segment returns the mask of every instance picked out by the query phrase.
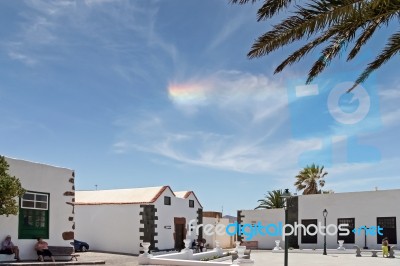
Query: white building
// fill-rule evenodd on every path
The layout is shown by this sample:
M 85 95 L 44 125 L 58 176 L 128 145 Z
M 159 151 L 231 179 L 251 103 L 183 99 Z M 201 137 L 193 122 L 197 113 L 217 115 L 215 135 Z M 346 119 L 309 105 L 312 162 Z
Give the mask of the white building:
M 400 236 L 400 209 L 398 205 L 400 201 L 400 189 L 389 190 L 362 192 L 336 193 L 328 194 L 304 195 L 297 196 L 292 198 L 292 205 L 288 210 L 289 224 L 296 222 L 304 225 L 319 224 L 324 225 L 323 209 L 327 209 L 326 225 L 332 224 L 338 226 L 341 224 L 349 224 L 349 230 L 357 229 L 356 234 L 352 232 L 347 236 L 340 236 L 336 234 L 332 236 L 327 235 L 327 249 L 334 249 L 338 247 L 338 240 L 344 240 L 344 248 L 353 248 L 354 244 L 361 247 L 376 248 L 380 248 L 383 237 L 388 237 L 390 244 L 397 244 Z M 267 209 L 262 210 L 244 210 L 238 211 L 238 220 L 240 224 L 255 224 L 260 221 L 264 226 L 270 223 L 277 224 L 281 223 L 284 224 L 285 218 L 283 209 Z M 323 248 L 324 238 L 322 234 L 310 235 L 303 236 L 303 232 L 298 229 L 297 235 L 290 238 L 289 246 L 298 247 L 302 249 L 318 249 Z M 258 241 L 258 247 L 262 249 L 272 249 L 275 245 L 275 240 L 281 239 L 280 237 L 262 236 L 258 235 L 251 240 Z M 363 227 L 369 228 L 379 226 L 383 228 L 383 236 L 379 235 L 377 232 L 367 231 L 367 236 L 365 239 L 365 229 L 357 230 Z M 250 240 L 245 236 L 243 236 L 244 241 Z M 281 241 L 281 248 L 285 244 Z M 329 232 L 334 232 L 333 227 Z
M 328 212 L 327 219 L 327 224 L 333 224 L 337 225 L 345 223 L 350 224 L 350 229 L 357 229 L 363 226 L 370 227 L 379 225 L 384 228 L 383 232 L 384 236 L 389 238 L 390 244 L 397 244 L 400 236 L 400 210 L 399 206 L 400 198 L 400 189 L 388 190 L 364 192 L 337 193 L 331 194 L 303 195 L 298 197 L 298 221 L 304 224 L 311 223 L 320 222 L 324 225 L 323 211 L 325 208 Z M 333 248 L 337 247 L 337 241 L 342 238 L 345 242 L 345 247 L 352 248 L 354 244 L 364 248 L 365 242 L 365 231 L 363 230 L 358 234 L 351 233 L 348 237 L 327 236 L 327 248 Z M 316 246 L 319 248 L 323 247 L 323 236 L 319 234 L 315 237 L 299 237 L 298 241 L 300 248 L 312 248 Z M 367 234 L 367 247 L 372 248 L 380 248 L 383 236 L 376 234 Z
M 215 241 L 218 241 L 221 248 L 231 248 L 235 246 L 236 236 L 230 236 L 226 234 L 218 234 L 216 231 L 216 227 L 219 223 L 227 227 L 230 223 L 230 218 L 222 218 L 222 213 L 218 212 L 210 211 L 203 211 L 203 227 L 204 229 L 208 227 L 212 228 L 212 234 L 208 235 L 203 232 L 203 237 L 206 241 L 206 246 L 209 248 L 215 248 Z
M 76 238 L 89 243 L 92 250 L 96 250 L 134 254 L 139 254 L 141 250 L 140 243 L 145 242 L 151 242 L 151 250 L 183 249 L 183 241 L 187 236 L 188 223 L 195 219 L 195 224 L 202 223 L 202 207 L 193 191 L 173 192 L 169 186 L 158 187 L 89 191 L 77 191 L 75 207 L 76 213 Z M 197 239 L 196 233 L 187 238 Z
M 242 225 L 246 224 L 257 225 L 260 221 L 262 225 L 265 226 L 269 224 L 277 224 L 284 222 L 284 209 L 260 209 L 258 210 L 243 210 L 238 212 L 238 223 Z M 273 249 L 275 246 L 275 240 L 282 240 L 282 236 L 273 236 L 269 235 L 263 236 L 258 234 L 251 237 L 241 236 L 244 238 L 241 240 L 248 242 L 248 241 L 257 242 L 256 246 L 260 249 Z M 270 232 L 273 232 L 272 228 Z
M 18 215 L 0 216 L 0 241 L 3 241 L 7 235 L 11 235 L 13 243 L 19 247 L 21 259 L 36 259 L 37 257 L 34 247 L 37 237 L 41 237 L 52 246 L 70 246 L 69 242 L 74 239 L 73 226 L 74 228 L 74 212 L 72 203 L 74 199 L 74 170 L 21 160 L 6 158 L 6 160 L 10 166 L 9 170 L 9 174 L 18 177 L 23 188 L 27 190 L 26 194 L 22 198 L 18 200 L 19 207 L 19 211 Z M 10 260 L 10 256 L 6 255 L 0 255 L 0 260 Z

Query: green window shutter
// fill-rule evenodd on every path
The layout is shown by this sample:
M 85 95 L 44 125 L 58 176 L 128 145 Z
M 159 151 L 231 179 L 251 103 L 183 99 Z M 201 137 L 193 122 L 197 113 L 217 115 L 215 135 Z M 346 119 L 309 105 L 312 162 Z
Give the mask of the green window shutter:
M 49 239 L 49 213 L 50 195 L 49 193 L 35 192 L 28 191 L 20 200 L 19 209 L 19 216 L 18 239 L 34 239 L 40 237 L 44 239 Z M 47 200 L 43 200 L 45 199 L 47 194 Z

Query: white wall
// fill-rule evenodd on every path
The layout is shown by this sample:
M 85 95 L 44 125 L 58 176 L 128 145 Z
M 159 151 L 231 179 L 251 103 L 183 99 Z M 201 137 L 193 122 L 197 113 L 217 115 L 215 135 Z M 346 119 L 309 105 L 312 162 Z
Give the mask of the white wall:
M 317 195 L 305 195 L 299 196 L 299 223 L 303 219 L 316 219 L 323 224 L 323 210 L 327 209 L 328 213 L 327 220 L 327 224 L 337 224 L 337 218 L 355 218 L 355 227 L 368 226 L 377 226 L 377 217 L 391 217 L 396 216 L 397 228 L 397 240 L 400 241 L 400 210 L 399 206 L 400 198 L 400 190 L 388 190 L 384 191 L 357 192 L 347 193 L 341 193 Z M 299 236 L 299 244 L 300 248 L 323 248 L 323 236 L 318 234 L 318 245 L 312 244 L 301 244 L 301 239 Z M 381 245 L 377 243 L 376 235 L 373 236 L 367 235 L 367 244 L 369 248 L 380 248 Z M 337 236 L 327 236 L 327 248 L 338 248 Z M 355 244 L 364 247 L 364 231 L 359 236 L 355 235 Z M 354 244 L 349 244 L 344 246 L 351 249 Z
M 259 209 L 257 210 L 242 210 L 241 215 L 245 217 L 242 218 L 242 224 L 249 224 L 261 222 L 263 226 L 270 224 L 278 224 L 279 222 L 284 223 L 284 209 Z M 275 247 L 275 240 L 281 240 L 281 247 L 285 246 L 284 245 L 284 241 L 282 241 L 282 237 L 266 236 L 257 235 L 250 240 L 245 236 L 243 236 L 243 241 L 258 241 L 258 245 L 259 249 L 271 249 Z
M 197 211 L 201 207 L 195 198 L 192 193 L 187 199 L 179 198 L 175 197 L 169 189 L 166 189 L 163 193 L 157 200 L 155 203 L 157 210 L 156 214 L 158 217 L 158 221 L 156 221 L 157 226 L 156 231 L 159 235 L 154 238 L 159 241 L 156 245 L 157 248 L 161 250 L 166 249 L 173 249 L 175 244 L 173 236 L 174 232 L 174 217 L 183 217 L 186 219 L 187 227 L 190 220 L 197 220 Z M 171 196 L 171 206 L 164 205 L 164 196 Z M 193 240 L 198 238 L 193 231 L 190 237 L 188 232 L 187 238 Z M 194 200 L 194 208 L 189 208 L 189 200 Z M 165 226 L 170 226 L 171 229 L 166 229 Z
M 106 251 L 135 254 L 139 254 L 139 235 L 140 207 L 136 204 L 115 204 L 111 205 L 77 205 L 75 209 L 76 217 L 76 223 L 75 238 L 79 240 L 87 242 L 90 246 L 90 250 Z
M 221 249 L 222 248 L 230 248 L 235 246 L 234 243 L 234 236 L 230 236 L 227 234 L 220 235 L 215 233 L 215 226 L 217 226 L 217 224 L 223 224 L 225 227 L 229 225 L 229 219 L 225 218 L 204 217 L 203 220 L 203 224 L 205 227 L 208 223 L 209 224 L 214 226 L 214 234 L 209 236 L 203 233 L 203 236 L 206 240 L 209 245 L 210 248 L 215 248 L 215 241 L 219 241 Z
M 67 217 L 73 217 L 72 211 L 73 207 L 65 202 L 71 202 L 73 196 L 63 196 L 64 192 L 68 191 L 72 191 L 72 185 L 69 181 L 73 174 L 73 170 L 15 159 L 5 158 L 10 166 L 9 171 L 10 175 L 18 177 L 26 190 L 30 191 L 50 193 L 49 228 L 49 239 L 47 241 L 49 245 L 58 246 L 70 246 L 69 243 L 72 240 L 63 240 L 62 235 L 63 232 L 72 231 L 73 221 L 69 221 Z M 34 247 L 36 240 L 32 239 L 18 239 L 18 216 L 0 216 L 0 240 L 3 241 L 6 235 L 10 234 L 15 245 L 19 245 L 20 250 L 21 259 L 36 259 L 37 257 Z

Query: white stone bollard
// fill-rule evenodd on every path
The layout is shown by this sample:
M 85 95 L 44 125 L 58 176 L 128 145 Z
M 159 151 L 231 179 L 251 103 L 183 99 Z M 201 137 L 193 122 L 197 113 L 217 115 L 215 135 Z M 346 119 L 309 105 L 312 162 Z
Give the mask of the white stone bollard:
M 246 250 L 246 246 L 239 246 L 237 247 L 238 257 L 239 259 L 243 259 L 245 250 Z
M 149 242 L 145 242 L 143 243 L 142 244 L 144 253 L 139 255 L 138 259 L 139 265 L 148 265 L 150 263 L 150 259 L 152 256 L 153 255 L 149 254 L 149 248 L 151 244 Z
M 281 250 L 280 244 L 280 240 L 275 240 L 275 243 L 276 245 L 273 250 L 278 251 L 276 250 Z
M 235 251 L 238 251 L 238 247 L 240 246 L 241 242 L 240 241 L 236 241 L 235 243 L 236 247 L 235 245 Z
M 184 242 L 185 247 L 181 252 L 186 254 L 186 259 L 191 260 L 193 257 L 193 250 L 190 249 L 191 241 L 190 239 L 186 239 L 182 242 Z
M 220 243 L 217 239 L 215 242 L 215 246 L 214 251 L 218 253 L 219 257 L 220 256 L 223 254 L 223 250 L 220 246 Z
M 339 247 L 336 249 L 339 250 L 344 250 L 342 251 L 347 250 L 343 247 L 344 241 L 344 240 L 340 240 L 338 241 Z
M 190 239 L 186 239 L 182 242 L 184 242 L 185 248 L 184 250 L 189 250 L 190 248 L 191 240 Z
M 246 246 L 237 246 L 238 258 L 230 265 L 237 265 L 250 264 L 254 264 L 254 260 L 250 259 L 244 259 L 244 255 L 246 248 Z

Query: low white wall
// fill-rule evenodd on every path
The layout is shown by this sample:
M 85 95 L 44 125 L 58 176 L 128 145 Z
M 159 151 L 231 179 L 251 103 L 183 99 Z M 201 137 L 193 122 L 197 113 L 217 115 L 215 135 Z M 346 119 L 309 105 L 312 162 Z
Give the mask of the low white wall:
M 140 237 L 139 234 L 140 221 L 139 214 L 140 210 L 138 205 L 129 204 L 121 205 L 77 205 L 75 209 L 76 215 L 76 231 L 75 235 L 76 239 L 87 242 L 90 246 L 91 250 L 126 253 L 133 254 L 139 254 Z
M 209 251 L 197 253 L 193 254 L 193 259 L 196 260 L 200 260 L 205 258 L 209 258 L 215 256 L 222 255 L 217 252 L 218 251 L 213 250 L 211 251 Z
M 151 258 L 150 261 L 151 265 L 163 265 L 190 266 L 214 266 L 229 265 L 233 264 L 230 262 L 222 262 L 202 261 L 198 261 L 178 260 L 164 259 L 158 258 Z
M 209 251 L 207 252 L 197 253 L 192 255 L 184 252 L 179 253 L 175 254 L 167 254 L 153 257 L 149 259 L 149 264 L 154 265 L 182 265 L 189 266 L 206 265 L 210 266 L 227 265 L 231 265 L 230 260 L 226 261 L 227 262 L 199 261 L 204 258 L 209 258 L 215 256 L 221 255 L 223 254 L 216 251 Z
M 65 203 L 72 201 L 73 196 L 64 196 L 65 191 L 72 191 L 73 184 L 68 181 L 72 178 L 73 170 L 36 163 L 21 160 L 5 158 L 10 166 L 9 171 L 10 175 L 15 176 L 20 179 L 23 187 L 29 191 L 50 193 L 49 226 L 49 239 L 44 239 L 50 246 L 70 246 L 71 240 L 63 240 L 62 236 L 62 232 L 73 231 L 73 221 L 69 221 L 69 217 L 74 217 L 72 206 Z M 18 239 L 18 215 L 14 216 L 0 216 L 0 243 L 7 235 L 11 235 L 13 243 L 19 247 L 20 251 L 20 255 L 22 259 L 36 259 L 37 257 L 34 246 L 37 241 L 34 239 Z M 8 257 L 1 256 L 0 260 L 8 259 Z

